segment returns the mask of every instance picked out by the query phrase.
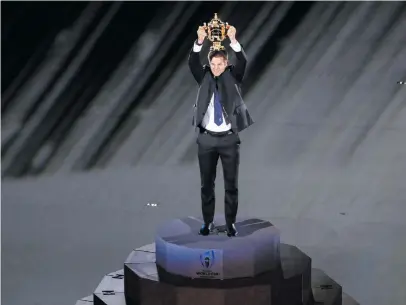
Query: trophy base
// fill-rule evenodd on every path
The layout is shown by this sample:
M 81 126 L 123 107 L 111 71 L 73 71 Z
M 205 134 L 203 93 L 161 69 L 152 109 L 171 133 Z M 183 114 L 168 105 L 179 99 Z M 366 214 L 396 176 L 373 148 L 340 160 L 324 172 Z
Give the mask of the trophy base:
M 222 46 L 220 42 L 213 42 L 213 44 L 210 48 L 210 51 L 223 50 L 225 50 L 225 47 L 223 45 Z

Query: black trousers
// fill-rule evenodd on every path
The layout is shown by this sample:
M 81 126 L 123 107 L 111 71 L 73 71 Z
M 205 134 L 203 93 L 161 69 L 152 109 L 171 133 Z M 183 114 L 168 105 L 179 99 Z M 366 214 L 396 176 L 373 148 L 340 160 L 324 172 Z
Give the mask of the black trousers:
M 240 140 L 239 135 L 234 133 L 220 136 L 214 136 L 201 130 L 197 138 L 198 150 L 198 154 L 201 182 L 201 199 L 203 219 L 205 223 L 209 223 L 213 221 L 215 210 L 215 188 L 216 170 L 219 158 L 222 162 L 225 190 L 225 219 L 227 224 L 231 224 L 235 222 L 238 208 L 238 178 L 240 158 Z

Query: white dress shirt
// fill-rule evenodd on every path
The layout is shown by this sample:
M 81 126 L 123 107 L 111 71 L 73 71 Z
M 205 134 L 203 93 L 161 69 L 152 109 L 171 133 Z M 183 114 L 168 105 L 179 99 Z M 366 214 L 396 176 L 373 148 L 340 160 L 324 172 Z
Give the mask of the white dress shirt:
M 209 104 L 201 125 L 202 125 L 202 127 L 210 131 L 215 132 L 223 132 L 227 131 L 231 129 L 231 124 L 226 124 L 225 117 L 224 119 L 224 115 L 222 112 L 223 120 L 222 125 L 218 126 L 214 121 L 214 92 L 209 103 Z M 238 42 L 234 43 L 235 44 L 230 43 L 230 47 L 236 52 L 240 52 L 241 50 L 241 46 Z M 199 45 L 195 43 L 194 44 L 193 51 L 196 52 L 200 52 L 202 48 L 203 45 Z

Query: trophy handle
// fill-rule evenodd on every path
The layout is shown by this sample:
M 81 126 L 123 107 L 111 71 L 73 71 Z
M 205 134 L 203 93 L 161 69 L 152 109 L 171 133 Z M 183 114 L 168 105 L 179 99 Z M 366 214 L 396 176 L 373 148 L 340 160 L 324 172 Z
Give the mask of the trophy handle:
M 223 26 L 221 30 L 223 39 L 225 39 L 227 35 L 228 29 L 230 28 L 230 24 L 229 26 L 228 22 L 226 22 L 224 28 Z

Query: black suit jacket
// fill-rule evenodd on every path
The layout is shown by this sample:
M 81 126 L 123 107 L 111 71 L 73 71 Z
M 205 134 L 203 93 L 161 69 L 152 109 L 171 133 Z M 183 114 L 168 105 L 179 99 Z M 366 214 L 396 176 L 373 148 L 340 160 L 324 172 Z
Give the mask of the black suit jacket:
M 235 52 L 237 61 L 235 65 L 229 65 L 221 75 L 217 79 L 218 89 L 221 97 L 221 101 L 226 119 L 231 123 L 231 127 L 234 132 L 239 132 L 247 128 L 254 123 L 243 100 L 241 92 L 241 85 L 243 81 L 247 63 L 246 55 L 242 47 L 240 52 Z M 214 91 L 214 77 L 209 66 L 201 64 L 200 57 L 200 52 L 194 52 L 192 48 L 189 54 L 188 62 L 190 70 L 199 86 L 195 104 L 194 105 L 193 125 L 196 128 L 200 126 L 209 104 Z

